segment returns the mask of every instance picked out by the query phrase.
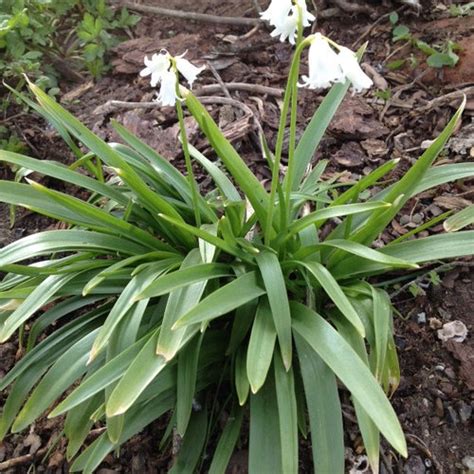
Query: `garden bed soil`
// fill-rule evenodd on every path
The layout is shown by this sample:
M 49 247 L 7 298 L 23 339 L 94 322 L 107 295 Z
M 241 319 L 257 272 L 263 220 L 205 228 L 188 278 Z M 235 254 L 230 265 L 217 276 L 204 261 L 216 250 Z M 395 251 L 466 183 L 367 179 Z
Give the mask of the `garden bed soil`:
M 347 96 L 316 156 L 330 160 L 326 177 L 337 176 L 341 182 L 357 179 L 390 158 L 400 158 L 402 171 L 421 153 L 420 144 L 435 137 L 448 121 L 460 99 L 450 96 L 443 102 L 431 102 L 435 98 L 474 85 L 474 17 L 448 17 L 449 4 L 424 2 L 421 11 L 396 3 L 374 1 L 360 14 L 345 12 L 318 20 L 318 29 L 340 43 L 356 48 L 369 41 L 364 61 L 377 86 L 391 88 L 391 96 L 383 96 L 375 89 L 364 96 Z M 441 267 L 439 284 L 428 284 L 420 279 L 421 292 L 414 296 L 407 285 L 391 288 L 400 317 L 396 317 L 395 329 L 402 374 L 400 386 L 392 400 L 407 435 L 409 454 L 408 460 L 399 459 L 384 445 L 381 473 L 450 473 L 467 472 L 468 458 L 474 463 L 473 425 L 474 361 L 474 276 L 472 259 L 467 259 L 450 269 Z M 138 77 L 144 56 L 167 46 L 174 55 L 188 50 L 187 58 L 209 65 L 196 87 L 217 83 L 216 76 L 225 83 L 240 82 L 282 89 L 288 71 L 291 48 L 271 39 L 264 27 L 249 33 L 250 28 L 199 23 L 186 20 L 146 15 L 132 32 L 133 38 L 120 44 L 111 56 L 112 70 L 96 82 L 62 83 L 62 103 L 99 135 L 108 140 L 117 140 L 110 126 L 111 118 L 121 122 L 179 167 L 184 167 L 177 143 L 177 131 L 175 112 L 168 108 L 128 109 L 112 106 L 109 101 L 151 101 L 155 95 L 147 80 Z M 266 95 L 258 91 L 228 90 L 224 87 L 216 96 L 229 92 L 235 100 L 251 108 L 252 116 L 246 116 L 238 106 L 212 106 L 213 114 L 260 179 L 267 180 L 269 173 L 259 152 L 255 131 L 256 119 L 264 129 L 271 145 L 275 141 L 280 100 L 276 91 Z M 62 420 L 43 418 L 27 432 L 7 436 L 0 446 L 0 471 L 14 458 L 19 462 L 7 472 L 69 472 L 64 456 L 64 441 L 60 437 Z M 159 440 L 166 424 L 165 420 L 153 424 L 122 447 L 118 456 L 109 455 L 98 472 L 102 474 L 166 472 L 172 460 L 171 450 L 158 451 Z M 410 203 L 393 223 L 391 230 L 380 237 L 383 242 L 405 233 L 418 224 L 446 210 L 463 207 L 474 199 L 472 182 L 444 186 Z M 428 68 L 419 53 L 392 41 L 388 14 L 395 9 L 416 36 L 430 43 L 452 39 L 464 46 L 457 68 L 436 70 Z M 43 120 L 12 105 L 4 119 L 27 145 L 34 156 L 66 162 L 72 159 L 66 147 Z M 238 16 L 255 16 L 254 1 L 170 0 L 166 7 L 217 15 Z M 0 203 L 0 247 L 25 235 L 58 226 L 54 222 L 21 210 L 12 229 L 8 224 L 9 209 Z M 440 159 L 447 162 L 466 161 L 474 156 L 474 100 L 471 94 L 457 140 Z M 352 420 L 351 407 L 344 407 L 346 417 L 348 472 L 365 472 L 360 439 Z M 299 125 L 302 130 L 324 95 L 304 90 L 299 101 Z M 470 335 L 462 342 L 440 341 L 437 331 L 449 321 L 463 321 Z M 6 373 L 21 355 L 17 340 L 0 345 L 0 375 Z M 386 68 L 387 58 L 396 59 L 413 53 L 418 59 L 417 67 L 390 71 Z M 245 472 L 246 454 L 244 439 L 241 448 L 232 458 L 229 472 Z M 301 446 L 301 472 L 312 472 L 309 443 L 303 442 Z M 189 133 L 197 147 L 206 148 L 189 119 Z M 11 178 L 11 171 L 5 167 L 0 170 L 0 179 Z M 209 178 L 201 174 L 199 178 L 202 187 L 210 186 Z M 329 0 L 324 3 L 316 1 L 322 11 L 333 6 Z M 46 181 L 48 185 L 58 187 L 57 183 Z

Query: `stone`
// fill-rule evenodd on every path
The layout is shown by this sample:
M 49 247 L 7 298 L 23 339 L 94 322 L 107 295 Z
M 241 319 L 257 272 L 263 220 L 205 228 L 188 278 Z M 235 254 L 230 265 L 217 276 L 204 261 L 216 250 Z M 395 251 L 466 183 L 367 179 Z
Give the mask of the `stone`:
M 463 466 L 467 468 L 470 471 L 474 471 L 474 456 L 465 456 L 462 460 L 462 462 Z
M 421 457 L 417 456 L 410 456 L 405 464 L 403 469 L 403 473 L 408 474 L 425 474 L 426 472 L 426 468 L 423 461 Z

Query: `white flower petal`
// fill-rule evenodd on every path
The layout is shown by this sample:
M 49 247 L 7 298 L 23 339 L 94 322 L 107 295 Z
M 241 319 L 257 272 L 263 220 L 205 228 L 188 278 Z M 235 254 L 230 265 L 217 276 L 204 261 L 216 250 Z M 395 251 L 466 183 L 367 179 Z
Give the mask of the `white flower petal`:
M 338 55 L 339 63 L 346 77 L 351 81 L 355 92 L 360 92 L 371 87 L 373 85 L 373 81 L 369 78 L 361 68 L 356 56 L 354 52 L 342 46 Z
M 316 19 L 315 16 L 308 11 L 306 0 L 296 0 L 297 5 L 301 8 L 302 12 L 302 14 L 303 26 L 306 27 L 310 26 L 311 22 L 312 22 Z
M 189 83 L 191 88 L 192 88 L 193 83 L 198 75 L 205 69 L 205 66 L 199 67 L 195 66 L 187 60 L 181 57 L 176 57 L 176 65 L 179 71 L 186 79 Z
M 288 38 L 288 39 L 291 44 L 295 44 L 295 41 L 297 29 L 297 16 L 294 11 L 293 14 L 289 16 L 287 16 L 283 22 L 277 25 L 275 25 L 275 29 L 271 32 L 271 37 L 279 37 L 280 41 L 283 42 Z
M 271 0 L 269 7 L 264 12 L 260 13 L 261 19 L 269 22 L 272 26 L 277 26 L 283 23 L 286 19 L 289 14 L 292 7 L 292 0 Z
M 144 58 L 144 62 L 146 66 L 143 70 L 140 71 L 140 76 L 143 77 L 151 75 L 151 84 L 154 88 L 160 81 L 163 74 L 169 69 L 170 65 L 170 60 L 168 54 L 154 54 L 150 60 L 146 55 Z
M 325 88 L 329 87 L 336 82 L 342 82 L 346 79 L 339 63 L 339 59 L 337 54 L 331 47 L 328 42 L 321 34 L 317 33 L 310 46 L 308 56 L 309 72 L 309 76 L 302 76 L 303 82 L 300 86 L 308 87 L 312 89 Z
M 161 77 L 161 86 L 160 91 L 158 97 L 158 102 L 163 106 L 174 106 L 177 98 L 176 93 L 176 85 L 177 79 L 176 75 L 174 71 L 166 71 Z

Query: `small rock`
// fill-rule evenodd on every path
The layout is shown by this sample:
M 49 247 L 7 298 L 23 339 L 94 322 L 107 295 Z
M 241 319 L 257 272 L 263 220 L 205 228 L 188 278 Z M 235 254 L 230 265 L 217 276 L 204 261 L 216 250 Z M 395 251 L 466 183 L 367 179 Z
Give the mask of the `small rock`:
M 439 339 L 445 342 L 451 339 L 456 342 L 462 342 L 466 339 L 468 332 L 466 325 L 462 321 L 456 320 L 443 325 L 442 329 L 438 330 L 437 334 Z
M 41 446 L 42 444 L 41 438 L 35 433 L 30 433 L 25 439 L 23 442 L 23 446 L 31 448 L 29 450 L 29 454 L 35 454 Z
M 430 318 L 429 320 L 429 324 L 430 328 L 434 330 L 438 329 L 442 327 L 442 323 L 439 319 L 435 318 Z
M 445 370 L 445 374 L 451 379 L 455 379 L 456 377 L 456 375 L 454 371 L 451 367 L 447 367 Z
M 411 221 L 411 219 L 409 215 L 408 215 L 405 214 L 400 217 L 400 225 L 404 226 L 405 225 L 409 224 Z
M 417 322 L 420 324 L 425 324 L 426 322 L 426 314 L 425 312 L 421 312 L 417 314 Z
M 458 424 L 459 420 L 458 416 L 456 412 L 452 406 L 448 406 L 447 409 L 447 418 L 448 422 L 455 426 L 456 425 Z
M 464 401 L 460 401 L 458 405 L 458 411 L 461 421 L 464 423 L 468 422 L 471 419 L 473 410 L 472 406 L 467 404 Z
M 360 143 L 362 147 L 370 157 L 380 157 L 384 156 L 388 153 L 388 149 L 384 140 L 374 139 L 370 138 L 365 140 Z
M 362 165 L 365 160 L 366 156 L 360 145 L 356 142 L 346 142 L 341 147 L 333 156 L 336 162 L 341 165 L 347 167 L 357 167 Z
M 474 470 L 474 456 L 465 456 L 462 460 L 462 462 L 463 466 L 467 468 L 469 471 Z
M 444 407 L 441 399 L 440 398 L 436 398 L 435 401 L 435 411 L 436 415 L 440 418 L 443 418 L 444 416 Z
M 426 472 L 426 468 L 423 461 L 421 457 L 417 456 L 411 456 L 407 461 L 404 466 L 403 471 L 406 474 L 425 474 Z

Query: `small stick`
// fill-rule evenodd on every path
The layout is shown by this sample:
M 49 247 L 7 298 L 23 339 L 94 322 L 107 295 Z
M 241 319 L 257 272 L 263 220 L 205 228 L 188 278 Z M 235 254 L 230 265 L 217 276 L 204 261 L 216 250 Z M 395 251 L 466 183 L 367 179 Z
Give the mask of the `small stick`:
M 236 82 L 231 82 L 229 83 L 224 83 L 226 88 L 230 91 L 235 90 L 250 92 L 254 94 L 265 94 L 273 96 L 279 98 L 283 97 L 283 89 L 270 87 L 262 85 Z M 213 94 L 221 90 L 221 86 L 219 85 L 212 84 L 203 86 L 196 90 L 195 95 Z
M 33 454 L 29 454 L 9 459 L 5 461 L 0 463 L 0 471 L 5 471 L 14 468 L 14 467 L 26 464 L 32 462 L 46 454 L 49 448 L 44 448 L 39 450 Z
M 210 62 L 208 62 L 208 66 L 210 71 L 211 71 L 218 83 L 222 91 L 226 97 L 231 98 L 231 94 L 230 94 L 229 90 L 218 72 Z
M 130 2 L 123 2 L 123 6 L 138 12 L 148 13 L 171 17 L 180 18 L 188 20 L 206 22 L 216 24 L 227 24 L 237 26 L 253 26 L 260 24 L 261 20 L 254 18 L 233 17 L 221 16 L 200 13 L 169 9 L 155 6 L 143 5 Z
M 447 104 L 453 100 L 462 98 L 464 95 L 467 96 L 474 94 L 474 86 L 472 86 L 464 89 L 452 92 L 444 95 L 445 96 L 438 97 L 430 101 L 423 106 L 418 111 L 427 111 L 432 109 L 435 107 Z

